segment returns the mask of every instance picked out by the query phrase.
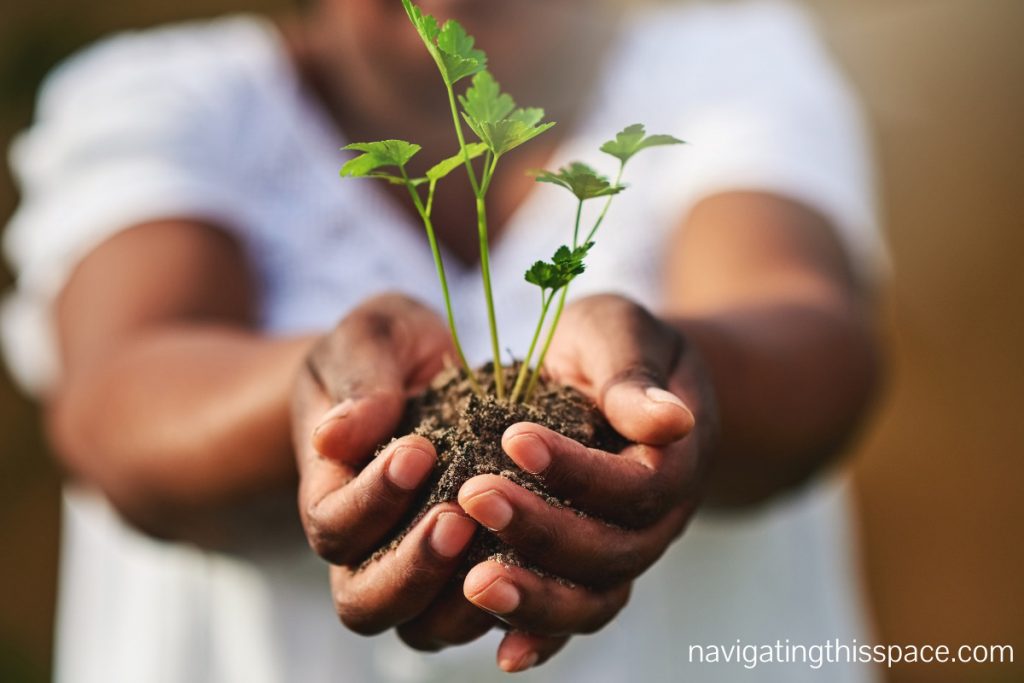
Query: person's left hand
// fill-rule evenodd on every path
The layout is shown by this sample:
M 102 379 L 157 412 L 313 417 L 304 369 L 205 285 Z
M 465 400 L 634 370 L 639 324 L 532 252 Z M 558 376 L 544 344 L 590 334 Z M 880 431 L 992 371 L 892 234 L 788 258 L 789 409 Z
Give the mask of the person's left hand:
M 618 296 L 589 297 L 567 307 L 548 356 L 547 369 L 554 380 L 574 386 L 592 398 L 619 433 L 635 443 L 618 455 L 591 449 L 534 423 L 518 423 L 503 434 L 503 449 L 523 469 L 539 476 L 552 495 L 570 502 L 571 507 L 554 508 L 538 496 L 500 476 L 480 475 L 463 484 L 458 499 L 464 510 L 543 571 L 573 583 L 542 577 L 530 570 L 488 560 L 473 567 L 463 582 L 464 595 L 475 605 L 498 617 L 511 629 L 498 648 L 498 663 L 505 671 L 521 671 L 549 659 L 573 634 L 594 632 L 609 622 L 627 602 L 632 580 L 650 567 L 683 530 L 697 506 L 715 421 L 701 360 L 680 334 L 636 304 Z

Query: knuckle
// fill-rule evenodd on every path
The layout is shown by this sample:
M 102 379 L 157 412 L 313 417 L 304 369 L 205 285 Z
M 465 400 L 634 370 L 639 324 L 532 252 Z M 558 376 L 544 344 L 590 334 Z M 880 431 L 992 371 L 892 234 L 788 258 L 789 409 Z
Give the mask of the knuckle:
M 343 556 L 342 549 L 343 545 L 340 540 L 337 530 L 325 523 L 319 516 L 314 508 L 307 515 L 305 527 L 306 536 L 310 547 L 317 555 L 333 564 L 342 564 L 347 559 Z
M 409 647 L 417 651 L 424 652 L 436 652 L 441 650 L 444 646 L 440 641 L 425 632 L 420 628 L 407 624 L 399 626 L 396 630 L 397 634 L 402 641 Z
M 509 541 L 513 546 L 536 561 L 543 561 L 565 546 L 560 539 L 561 533 L 557 531 L 555 525 L 534 520 L 512 525 Z
M 644 559 L 634 548 L 628 548 L 616 554 L 608 564 L 601 585 L 614 585 L 634 578 L 643 572 L 645 563 Z
M 360 635 L 368 636 L 377 635 L 386 629 L 386 625 L 382 623 L 377 615 L 347 590 L 334 592 L 334 607 L 340 621 L 346 628 Z
M 598 598 L 600 605 L 590 613 L 587 618 L 580 624 L 579 633 L 586 635 L 594 633 L 601 630 L 623 609 L 628 601 L 630 590 L 628 585 L 622 588 L 612 590 Z
M 398 489 L 388 482 L 385 477 L 381 477 L 375 484 L 357 487 L 352 493 L 351 502 L 351 510 L 355 517 L 368 519 L 379 517 L 383 511 L 399 509 L 403 502 L 403 498 Z
M 667 493 L 659 490 L 648 490 L 637 497 L 629 507 L 629 515 L 631 526 L 638 528 L 646 527 L 654 523 L 663 516 L 667 505 L 666 501 Z

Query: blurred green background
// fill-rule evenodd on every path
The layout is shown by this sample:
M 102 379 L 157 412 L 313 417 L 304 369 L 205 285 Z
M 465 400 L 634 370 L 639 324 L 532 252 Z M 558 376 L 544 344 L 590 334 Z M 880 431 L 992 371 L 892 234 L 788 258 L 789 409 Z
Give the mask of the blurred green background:
M 863 94 L 874 122 L 884 187 L 885 219 L 896 272 L 885 293 L 885 326 L 892 350 L 892 379 L 878 416 L 857 450 L 855 466 L 865 553 L 865 571 L 879 625 L 878 642 L 918 644 L 1014 644 L 1018 663 L 1003 666 L 901 665 L 890 673 L 895 682 L 1024 681 L 1024 449 L 1024 362 L 1019 358 L 1024 345 L 1024 175 L 1024 3 L 1019 0 L 805 0 L 821 17 L 826 38 Z M 59 521 L 58 476 L 40 437 L 38 412 L 0 376 L 0 682 L 29 682 L 49 680 Z M 107 32 L 238 10 L 273 12 L 288 8 L 289 0 L 157 0 L 92 3 L 52 0 L 29 3 L 0 0 L 0 146 L 6 149 L 11 135 L 29 122 L 36 85 L 53 63 Z M 0 172 L 0 220 L 10 214 L 17 200 L 6 166 Z M 9 284 L 9 274 L 0 271 L 0 286 Z

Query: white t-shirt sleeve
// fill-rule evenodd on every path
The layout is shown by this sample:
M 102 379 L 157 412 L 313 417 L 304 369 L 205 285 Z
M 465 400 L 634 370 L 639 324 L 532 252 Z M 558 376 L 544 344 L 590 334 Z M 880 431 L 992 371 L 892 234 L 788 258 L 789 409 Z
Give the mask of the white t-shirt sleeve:
M 219 75 L 210 72 L 211 59 L 189 42 L 196 32 L 168 30 L 144 37 L 128 34 L 107 40 L 72 58 L 52 73 L 41 88 L 34 124 L 16 139 L 10 151 L 10 162 L 23 198 L 4 235 L 5 253 L 18 274 L 15 292 L 7 297 L 0 312 L 5 355 L 14 377 L 28 390 L 39 393 L 52 384 L 58 373 L 51 305 L 80 258 L 115 233 L 153 219 L 183 217 L 204 219 L 228 229 L 245 222 L 246 198 L 232 186 L 233 174 L 224 167 L 236 142 L 230 130 L 225 130 L 224 93 L 218 91 Z
M 823 214 L 835 228 L 857 271 L 867 283 L 877 279 L 887 269 L 884 245 L 879 231 L 871 143 L 857 98 L 822 43 L 808 14 L 788 3 L 769 0 L 693 10 L 691 34 L 697 43 L 688 53 L 700 66 L 700 75 L 680 84 L 679 93 L 686 114 L 677 129 L 690 143 L 680 156 L 684 158 L 682 202 L 685 211 L 705 197 L 728 191 L 763 191 L 796 200 Z

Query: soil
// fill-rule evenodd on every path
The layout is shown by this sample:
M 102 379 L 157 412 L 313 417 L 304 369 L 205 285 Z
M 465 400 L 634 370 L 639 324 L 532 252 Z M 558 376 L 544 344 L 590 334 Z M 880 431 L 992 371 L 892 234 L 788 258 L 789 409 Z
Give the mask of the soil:
M 500 402 L 494 397 L 494 375 L 492 363 L 476 371 L 486 396 L 478 396 L 458 368 L 450 368 L 438 374 L 424 393 L 409 399 L 399 434 L 415 433 L 429 439 L 438 453 L 438 463 L 422 498 L 391 540 L 383 545 L 367 562 L 371 562 L 395 547 L 422 516 L 436 504 L 456 500 L 461 485 L 476 475 L 493 474 L 503 476 L 546 499 L 552 506 L 563 507 L 569 504 L 549 494 L 540 478 L 521 470 L 501 449 L 501 439 L 505 429 L 516 423 L 526 421 L 540 424 L 588 446 L 614 453 L 620 452 L 628 443 L 608 423 L 592 401 L 574 388 L 552 382 L 542 376 L 535 389 L 529 405 Z M 465 571 L 485 559 L 495 559 L 509 565 L 531 566 L 489 530 L 480 528 L 472 542 L 464 566 Z M 505 368 L 506 387 L 512 387 L 517 367 Z

